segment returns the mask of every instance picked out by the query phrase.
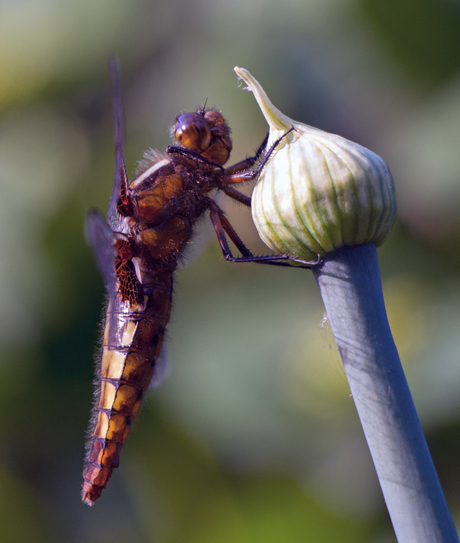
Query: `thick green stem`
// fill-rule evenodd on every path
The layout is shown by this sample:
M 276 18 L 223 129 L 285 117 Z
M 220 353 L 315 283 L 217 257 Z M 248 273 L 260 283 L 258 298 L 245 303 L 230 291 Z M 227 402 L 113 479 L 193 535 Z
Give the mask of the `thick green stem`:
M 383 297 L 376 249 L 372 244 L 342 248 L 325 256 L 323 265 L 312 270 L 319 287 L 337 344 L 343 360 L 344 367 L 393 525 L 399 543 L 458 543 L 458 538 L 424 437 L 387 320 Z

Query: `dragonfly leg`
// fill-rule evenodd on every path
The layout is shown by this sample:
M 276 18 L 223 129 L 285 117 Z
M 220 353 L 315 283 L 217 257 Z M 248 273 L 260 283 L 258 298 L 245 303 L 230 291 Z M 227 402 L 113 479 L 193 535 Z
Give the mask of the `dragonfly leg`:
M 184 147 L 172 146 L 168 146 L 165 152 L 171 156 L 175 155 L 180 161 L 180 157 L 190 158 L 196 161 L 196 162 L 205 164 L 219 169 L 223 172 L 225 172 L 224 167 L 212 161 L 198 153 L 190 149 Z
M 246 246 L 234 229 L 219 206 L 211 199 L 208 199 L 208 204 L 210 211 L 210 217 L 218 239 L 224 257 L 227 261 L 236 262 L 251 262 L 278 266 L 310 268 L 322 263 L 320 254 L 315 261 L 308 261 L 296 258 L 286 254 L 255 256 Z M 231 251 L 226 236 L 227 235 L 241 253 L 242 257 L 234 257 Z M 295 265 L 300 263 L 300 266 Z
M 222 183 L 218 185 L 219 190 L 222 190 L 226 195 L 235 200 L 249 207 L 251 206 L 251 197 L 244 194 L 240 192 L 233 187 Z
M 197 161 L 220 169 L 226 176 L 246 170 L 254 165 L 258 161 L 264 150 L 269 136 L 268 132 L 262 143 L 253 157 L 249 157 L 227 168 L 226 168 L 212 161 L 198 153 L 188 148 L 176 146 L 168 146 L 166 152 L 170 155 L 176 155 L 185 157 L 189 157 Z
M 222 183 L 231 185 L 232 184 L 250 181 L 256 179 L 266 165 L 276 147 L 290 132 L 295 131 L 293 126 L 274 142 L 270 148 L 265 154 L 263 158 L 254 170 L 244 171 L 234 171 L 235 166 L 226 169 L 224 173 L 221 175 L 220 180 Z M 262 146 L 255 155 L 259 158 L 263 151 Z
M 262 143 L 253 157 L 249 157 L 238 163 L 225 169 L 225 174 L 224 176 L 226 180 L 230 177 L 234 179 L 239 177 L 237 174 L 253 166 L 259 159 L 265 150 L 269 135 L 268 131 Z M 233 199 L 249 207 L 251 206 L 251 197 L 241 193 L 235 189 L 225 181 L 221 181 L 218 185 L 218 188 L 227 195 Z M 293 129 L 285 134 L 278 140 L 275 143 L 269 151 L 264 159 L 264 165 L 272 152 L 281 139 Z M 254 175 L 252 171 L 248 172 L 246 171 L 244 176 L 250 175 L 252 180 Z M 256 170 L 255 176 L 261 172 Z M 249 179 L 243 179 L 241 182 Z
M 265 150 L 269 135 L 269 132 L 267 132 L 266 136 L 253 157 L 249 157 L 233 165 L 226 168 L 225 173 L 226 176 L 239 172 L 246 170 L 254 165 L 258 161 Z

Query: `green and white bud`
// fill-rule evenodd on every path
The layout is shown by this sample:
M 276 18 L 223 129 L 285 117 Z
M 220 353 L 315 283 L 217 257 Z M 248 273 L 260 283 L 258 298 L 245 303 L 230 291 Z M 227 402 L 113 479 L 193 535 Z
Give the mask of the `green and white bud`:
M 389 233 L 395 218 L 396 204 L 394 183 L 389 168 L 383 159 L 371 151 L 342 137 L 294 121 L 275 108 L 260 85 L 246 69 L 234 68 L 237 74 L 254 94 L 270 128 L 268 148 L 291 128 L 296 129 L 281 139 L 260 176 L 252 194 L 252 216 L 261 239 L 274 251 L 308 260 L 319 254 L 328 253 L 344 245 L 381 244 Z

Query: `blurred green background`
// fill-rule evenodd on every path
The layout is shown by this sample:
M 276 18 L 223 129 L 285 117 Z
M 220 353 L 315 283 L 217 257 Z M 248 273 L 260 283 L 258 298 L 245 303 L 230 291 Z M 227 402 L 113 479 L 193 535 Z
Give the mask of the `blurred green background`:
M 376 151 L 390 164 L 397 185 L 399 216 L 391 236 L 379 251 L 386 302 L 394 335 L 447 499 L 455 519 L 460 523 L 460 255 L 460 4 L 453 0 L 232 0 L 14 0 L 0 0 L 0 355 L 0 535 L 7 542 L 56 542 L 263 543 L 287 542 L 386 543 L 395 541 L 377 481 L 314 281 L 310 272 L 225 263 L 215 241 L 192 265 L 178 272 L 173 317 L 169 329 L 172 372 L 161 388 L 149 394 L 122 454 L 122 462 L 100 500 L 91 509 L 81 503 L 80 492 L 85 433 L 91 404 L 93 367 L 104 289 L 83 237 L 83 214 L 92 205 L 107 210 L 113 175 L 113 134 L 108 57 L 115 53 L 121 62 L 126 123 L 126 159 L 131 174 L 146 148 L 164 149 L 170 142 L 168 130 L 178 112 L 192 110 L 205 102 L 222 110 L 234 132 L 233 163 L 256 150 L 267 128 L 251 94 L 238 88 L 233 66 L 247 67 L 261 83 L 276 106 L 292 118 L 344 136 Z M 266 252 L 253 229 L 247 209 L 229 203 L 226 208 L 239 233 L 258 254 Z

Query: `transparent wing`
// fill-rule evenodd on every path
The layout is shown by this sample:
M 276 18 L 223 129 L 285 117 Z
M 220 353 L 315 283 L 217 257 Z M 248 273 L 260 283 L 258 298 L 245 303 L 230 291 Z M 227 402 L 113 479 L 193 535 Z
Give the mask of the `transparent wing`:
M 171 370 L 171 358 L 169 346 L 169 341 L 165 338 L 160 355 L 155 364 L 154 372 L 149 386 L 149 390 L 157 388 L 161 385 L 164 380 L 170 376 Z
M 121 194 L 126 193 L 128 183 L 125 164 L 123 147 L 124 127 L 119 65 L 116 59 L 111 58 L 109 64 L 112 82 L 113 107 L 115 122 L 115 169 L 114 180 L 107 216 L 107 222 L 114 231 L 120 231 L 120 216 L 117 210 L 117 205 Z
M 114 236 L 113 232 L 99 211 L 95 209 L 91 209 L 87 214 L 85 221 L 85 238 L 87 243 L 90 247 L 94 258 L 107 290 L 111 293 L 115 288 L 116 279 L 115 268 L 115 263 L 116 251 L 114 247 Z
M 106 327 L 108 326 L 107 335 L 105 340 L 109 346 L 115 346 L 119 344 L 117 331 L 120 326 L 120 318 L 115 317 L 123 312 L 120 308 L 119 296 L 117 296 L 116 286 L 117 282 L 115 267 L 116 250 L 114 248 L 114 234 L 103 217 L 98 210 L 92 209 L 87 214 L 85 222 L 85 238 L 87 243 L 90 247 L 98 269 L 103 279 L 107 294 L 108 300 Z

